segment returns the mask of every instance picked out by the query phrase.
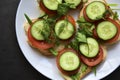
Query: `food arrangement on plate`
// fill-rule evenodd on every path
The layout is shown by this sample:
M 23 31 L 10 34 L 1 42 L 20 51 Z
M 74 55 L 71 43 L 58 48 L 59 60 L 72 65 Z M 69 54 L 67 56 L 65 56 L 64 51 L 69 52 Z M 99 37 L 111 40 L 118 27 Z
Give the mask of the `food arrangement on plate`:
M 67 80 L 79 80 L 86 76 L 86 75 L 92 71 L 94 71 L 96 76 L 96 68 L 104 61 L 107 54 L 107 52 L 106 47 L 114 45 L 114 43 L 118 42 L 120 39 L 120 21 L 119 21 L 117 12 L 113 12 L 113 11 L 110 7 L 111 5 L 105 2 L 107 1 L 103 0 L 38 0 L 38 3 L 40 8 L 44 13 L 36 19 L 30 19 L 25 13 L 25 16 L 28 22 L 24 23 L 24 28 L 28 39 L 28 43 L 31 47 L 35 48 L 40 51 L 40 53 L 44 55 L 52 58 L 56 57 L 56 64 L 60 73 L 60 75 L 64 77 Z M 67 14 L 72 11 L 77 11 L 78 8 L 79 12 L 79 13 L 77 21 L 71 15 Z M 53 56 L 55 57 L 50 57 Z

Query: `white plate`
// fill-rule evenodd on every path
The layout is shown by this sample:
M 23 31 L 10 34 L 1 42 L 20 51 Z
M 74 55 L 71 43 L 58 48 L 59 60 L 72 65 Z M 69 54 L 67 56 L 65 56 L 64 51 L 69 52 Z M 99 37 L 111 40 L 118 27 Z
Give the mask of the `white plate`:
M 16 16 L 16 33 L 19 45 L 25 57 L 32 66 L 38 71 L 47 77 L 53 80 L 63 80 L 63 79 L 60 75 L 56 66 L 55 59 L 53 58 L 48 58 L 44 56 L 43 56 L 37 51 L 30 47 L 27 42 L 27 37 L 26 37 L 23 25 L 25 21 L 24 13 L 28 14 L 30 17 L 31 18 L 37 18 L 40 14 L 37 2 L 35 1 L 37 0 L 21 0 L 21 2 L 20 2 Z M 120 58 L 119 60 L 120 53 L 119 55 L 120 51 L 120 43 L 119 43 L 115 44 L 115 45 L 108 48 L 108 52 L 107 59 L 98 67 L 97 72 L 97 76 L 94 76 L 94 73 L 90 73 L 89 75 L 84 78 L 84 80 L 98 80 L 108 75 L 116 69 L 120 64 Z M 120 0 L 108 0 L 109 3 L 120 3 Z M 119 7 L 120 9 L 120 6 Z

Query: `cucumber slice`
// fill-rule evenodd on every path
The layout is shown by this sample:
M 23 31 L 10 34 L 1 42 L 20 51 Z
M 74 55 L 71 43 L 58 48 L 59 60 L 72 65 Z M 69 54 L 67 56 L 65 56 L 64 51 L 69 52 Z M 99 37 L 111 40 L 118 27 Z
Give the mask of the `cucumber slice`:
M 112 38 L 116 35 L 117 31 L 117 29 L 115 25 L 111 22 L 107 21 L 102 21 L 104 22 L 99 23 L 97 27 L 97 33 L 99 38 L 104 40 L 108 40 Z
M 48 35 L 49 35 L 50 32 L 48 31 L 46 33 L 45 29 L 48 28 L 46 29 L 50 30 L 49 26 L 47 24 L 45 27 L 44 22 L 44 20 L 41 20 L 37 21 L 32 25 L 31 30 L 31 35 L 37 40 L 44 40 L 44 36 L 42 35 L 41 31 Z
M 104 14 L 106 11 L 106 7 L 104 3 L 99 1 L 95 1 L 89 4 L 88 5 L 86 8 L 86 13 L 89 19 L 90 18 L 92 20 L 97 20 L 102 19 Z
M 81 0 L 63 0 L 67 3 L 71 3 L 75 5 L 73 6 L 78 6 L 81 2 Z
M 63 53 L 60 57 L 60 61 L 59 59 L 60 66 L 63 70 L 70 71 L 76 70 L 79 66 L 80 65 L 80 61 L 79 58 L 75 53 L 71 52 L 67 52 Z
M 72 38 L 72 36 L 74 33 L 74 27 L 69 21 L 65 20 L 60 20 L 62 21 L 58 21 L 55 26 L 55 32 L 58 37 L 59 38 L 63 40 L 69 39 L 71 36 Z
M 89 38 L 91 37 L 87 38 L 87 43 L 80 44 L 79 47 L 80 52 L 85 56 L 91 58 L 95 57 L 98 53 L 99 51 L 99 45 L 97 41 L 93 38 Z
M 58 4 L 62 3 L 62 0 L 43 0 L 43 4 L 46 5 L 44 6 L 50 10 L 57 10 L 58 6 Z

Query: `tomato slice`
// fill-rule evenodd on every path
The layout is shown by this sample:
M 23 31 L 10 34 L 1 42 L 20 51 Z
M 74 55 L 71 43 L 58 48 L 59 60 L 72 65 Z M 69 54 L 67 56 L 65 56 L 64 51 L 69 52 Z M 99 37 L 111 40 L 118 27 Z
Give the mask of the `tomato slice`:
M 97 56 L 93 58 L 88 58 L 82 55 L 80 55 L 81 60 L 87 65 L 91 67 L 98 65 L 103 59 L 103 51 L 101 47 L 100 48 L 99 52 Z
M 75 70 L 71 71 L 67 71 L 63 70 L 60 66 L 60 62 L 59 64 L 60 57 L 64 52 L 68 52 L 68 51 L 76 53 L 76 55 L 78 55 L 76 51 L 70 48 L 66 48 L 68 49 L 64 49 L 62 50 L 58 53 L 56 61 L 57 65 L 57 66 L 60 71 L 61 72 L 66 75 L 72 75 L 78 72 L 79 68 L 79 67 Z
M 50 44 L 44 41 L 39 41 L 33 38 L 30 31 L 31 31 L 31 28 L 29 28 L 28 31 L 27 36 L 28 34 L 28 39 L 33 47 L 37 48 L 38 49 L 48 49 L 54 46 L 53 44 Z
M 120 24 L 118 24 L 115 20 L 108 18 L 107 20 L 111 22 L 115 25 L 116 25 L 117 31 L 116 37 L 115 35 L 112 39 L 105 41 L 107 43 L 113 43 L 117 41 L 120 35 Z
M 93 29 L 93 37 L 96 39 L 98 39 L 98 35 L 97 34 L 96 29 Z
M 51 10 L 47 9 L 44 5 L 42 1 L 40 1 L 39 4 L 40 7 L 45 13 L 50 14 L 56 14 L 58 12 Z

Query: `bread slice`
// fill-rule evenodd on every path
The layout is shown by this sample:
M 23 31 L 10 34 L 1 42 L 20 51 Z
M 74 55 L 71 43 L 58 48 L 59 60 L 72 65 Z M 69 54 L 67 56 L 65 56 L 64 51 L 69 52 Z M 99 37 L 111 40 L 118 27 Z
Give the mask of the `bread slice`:
M 86 75 L 87 77 L 87 73 L 88 74 L 92 71 L 93 67 L 87 67 L 87 69 L 83 72 L 81 74 L 81 68 L 83 65 L 83 63 L 80 67 L 79 71 L 77 72 L 80 73 L 79 76 L 79 80 L 83 79 Z M 103 55 L 104 53 L 103 58 L 104 59 L 100 62 L 103 62 L 106 58 L 107 53 L 106 46 L 101 45 L 102 51 L 103 49 Z M 61 76 L 66 80 L 73 80 L 71 77 L 71 76 L 66 75 L 60 72 Z M 99 66 L 99 65 L 98 64 L 98 66 Z
M 41 54 L 45 55 L 46 56 L 53 56 L 53 55 L 50 51 L 46 49 L 42 49 L 34 47 L 34 45 L 27 39 L 28 44 L 32 47 L 39 50 Z M 58 45 L 60 46 L 54 46 L 54 48 L 56 51 L 60 51 L 65 48 L 65 45 L 63 44 Z M 28 30 L 30 27 L 29 23 L 25 22 L 24 25 L 24 29 L 26 33 L 27 36 Z M 33 22 L 37 21 L 37 19 L 33 19 L 32 22 L 35 23 Z
M 82 8 L 78 17 L 79 19 L 82 15 L 83 17 L 83 11 L 88 4 L 94 1 L 100 1 L 104 3 L 106 3 L 104 4 L 108 6 L 107 2 L 105 1 L 107 0 L 88 0 L 88 2 L 84 4 L 83 8 Z M 111 43 L 103 43 L 106 45 L 111 45 L 117 43 L 119 40 L 120 42 L 120 34 L 119 32 L 119 36 L 117 40 Z M 114 21 L 116 21 L 120 26 L 120 20 L 119 19 Z M 109 17 L 112 19 L 113 17 L 114 16 Z
M 52 55 L 49 50 L 44 50 L 39 48 L 39 49 L 33 46 L 33 45 L 28 39 L 27 41 L 30 46 L 39 50 L 41 54 L 45 55 L 46 56 L 52 56 Z M 26 22 L 24 25 L 24 29 L 26 33 L 27 36 L 28 29 L 30 28 L 30 27 L 29 23 Z M 32 22 L 34 22 L 38 19 L 33 19 Z

